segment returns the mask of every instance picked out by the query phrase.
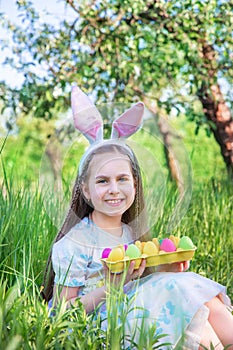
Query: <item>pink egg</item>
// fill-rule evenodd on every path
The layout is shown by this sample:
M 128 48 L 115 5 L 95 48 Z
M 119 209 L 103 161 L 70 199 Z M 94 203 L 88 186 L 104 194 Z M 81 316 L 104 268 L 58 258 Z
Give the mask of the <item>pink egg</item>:
M 170 239 L 166 238 L 164 239 L 163 239 L 160 246 L 160 250 L 163 250 L 167 252 L 172 252 L 176 251 L 176 247 L 175 245 Z
M 126 251 L 128 247 L 128 245 L 126 243 L 124 246 L 124 250 Z
M 105 248 L 102 252 L 102 259 L 108 258 L 109 255 L 112 249 L 110 248 Z

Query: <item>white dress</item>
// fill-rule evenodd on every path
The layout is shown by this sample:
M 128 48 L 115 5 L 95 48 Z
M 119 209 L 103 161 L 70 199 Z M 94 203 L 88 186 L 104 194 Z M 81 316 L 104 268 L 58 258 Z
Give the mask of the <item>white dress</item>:
M 149 326 L 156 322 L 156 332 L 159 334 L 167 334 L 167 336 L 161 338 L 161 342 L 169 342 L 172 346 L 161 347 L 161 349 L 181 349 L 194 350 L 198 349 L 204 326 L 208 317 L 208 308 L 203 304 L 218 295 L 223 302 L 230 307 L 230 301 L 226 294 L 225 287 L 213 281 L 192 272 L 170 273 L 172 272 L 156 272 L 137 281 L 130 282 L 123 288 L 128 297 L 134 299 L 134 305 L 138 307 L 142 307 L 144 311 L 140 310 L 136 308 L 128 314 L 128 331 L 132 334 L 135 323 L 140 322 L 143 313 L 144 321 Z M 85 218 L 60 240 L 54 244 L 52 254 L 52 262 L 55 275 L 55 283 L 62 285 L 73 287 L 80 286 L 80 291 L 79 296 L 84 295 L 99 286 L 103 285 L 103 267 L 100 261 L 102 250 L 107 247 L 114 247 L 119 244 L 127 244 L 132 243 L 132 235 L 130 229 L 127 225 L 123 225 L 123 232 L 122 237 L 115 237 L 109 233 L 99 228 L 89 218 Z M 104 304 L 100 309 L 103 319 L 106 318 L 106 308 Z M 106 325 L 103 321 L 103 326 Z

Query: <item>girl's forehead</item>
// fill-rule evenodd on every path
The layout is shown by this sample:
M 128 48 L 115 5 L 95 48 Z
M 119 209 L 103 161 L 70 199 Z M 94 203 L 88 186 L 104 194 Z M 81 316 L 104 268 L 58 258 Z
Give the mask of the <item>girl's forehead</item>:
M 131 164 L 130 160 L 128 156 L 118 152 L 111 152 L 107 153 L 99 154 L 94 155 L 93 159 L 91 161 L 89 170 L 92 172 L 93 170 L 96 171 L 101 171 L 111 169 L 112 167 L 117 168 L 119 167 L 119 170 L 124 169 L 130 171 L 131 171 Z

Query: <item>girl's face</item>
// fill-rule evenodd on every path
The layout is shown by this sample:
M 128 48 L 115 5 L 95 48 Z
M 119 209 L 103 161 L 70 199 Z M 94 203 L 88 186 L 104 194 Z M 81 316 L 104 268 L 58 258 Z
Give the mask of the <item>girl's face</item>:
M 127 156 L 117 152 L 112 153 L 107 153 L 96 155 L 93 158 L 89 166 L 88 178 L 87 182 L 83 185 L 83 192 L 86 198 L 91 201 L 94 208 L 95 214 L 104 215 L 110 217 L 110 216 L 121 217 L 124 212 L 132 205 L 135 197 L 135 186 L 130 161 Z

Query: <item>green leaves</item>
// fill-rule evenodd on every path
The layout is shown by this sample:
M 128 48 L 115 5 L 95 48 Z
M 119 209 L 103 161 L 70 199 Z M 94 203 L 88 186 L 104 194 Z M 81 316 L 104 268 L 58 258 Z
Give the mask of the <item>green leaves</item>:
M 22 21 L 22 26 L 17 26 L 8 22 L 8 29 L 12 36 L 14 44 L 14 51 L 17 55 L 10 64 L 25 72 L 25 87 L 28 83 L 36 85 L 29 95 L 21 94 L 18 98 L 28 112 L 27 105 L 34 105 L 35 115 L 42 118 L 50 118 L 50 110 L 58 106 L 58 101 L 52 102 L 53 95 L 42 92 L 39 103 L 38 99 L 37 86 L 48 90 L 48 85 L 55 86 L 60 82 L 69 87 L 72 81 L 76 81 L 90 92 L 100 87 L 98 95 L 100 99 L 107 99 L 112 92 L 115 100 L 122 98 L 122 90 L 127 89 L 127 96 L 130 100 L 135 93 L 135 85 L 139 84 L 142 92 L 148 92 L 153 88 L 161 89 L 161 79 L 166 77 L 169 88 L 171 79 L 176 86 L 177 80 L 188 80 L 187 74 L 192 74 L 197 78 L 189 83 L 201 81 L 206 68 L 200 54 L 200 40 L 204 39 L 208 43 L 214 45 L 218 56 L 214 66 L 216 70 L 220 69 L 226 79 L 232 79 L 231 71 L 230 48 L 232 48 L 232 27 L 233 23 L 231 5 L 226 2 L 210 1 L 191 1 L 186 0 L 181 3 L 174 1 L 155 3 L 140 0 L 120 1 L 106 1 L 97 3 L 80 2 L 76 8 L 73 2 L 66 4 L 73 9 L 72 19 L 61 21 L 59 26 L 41 21 L 39 14 L 28 1 L 17 1 Z M 140 67 L 140 80 L 135 71 L 134 66 Z M 223 70 L 227 65 L 228 77 Z M 63 99 L 64 107 L 67 108 L 66 99 Z M 34 63 L 36 70 L 28 63 Z M 184 65 L 188 66 L 188 70 L 183 70 Z M 31 56 L 24 56 L 27 51 Z
M 66 112 L 70 106 L 70 95 L 71 85 L 74 81 L 88 94 L 92 94 L 98 102 L 130 102 L 141 99 L 161 107 L 162 113 L 168 116 L 174 114 L 179 116 L 181 112 L 197 123 L 197 129 L 204 128 L 209 132 L 215 130 L 209 122 L 214 111 L 207 111 L 205 95 L 212 99 L 212 105 L 218 102 L 209 92 L 210 86 L 218 83 L 220 79 L 224 89 L 223 99 L 227 102 L 230 110 L 233 102 L 231 88 L 233 81 L 233 62 L 232 58 L 233 44 L 233 15 L 231 2 L 214 0 L 186 0 L 179 2 L 175 0 L 167 1 L 120 0 L 95 2 L 91 1 L 64 1 L 68 16 L 61 20 L 47 23 L 29 2 L 31 1 L 18 1 L 18 8 L 21 21 L 19 26 L 2 16 L 2 25 L 7 28 L 11 38 L 12 54 L 6 59 L 6 63 L 24 75 L 24 81 L 21 88 L 9 88 L 4 83 L 0 83 L 1 98 L 5 109 L 9 107 L 16 116 L 30 114 L 34 117 L 47 120 L 56 119 L 58 113 Z M 202 109 L 194 117 L 193 101 L 199 99 Z M 229 135 L 216 138 L 222 150 Z

